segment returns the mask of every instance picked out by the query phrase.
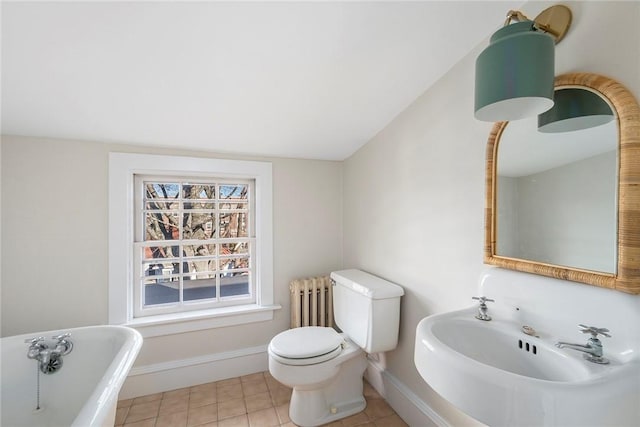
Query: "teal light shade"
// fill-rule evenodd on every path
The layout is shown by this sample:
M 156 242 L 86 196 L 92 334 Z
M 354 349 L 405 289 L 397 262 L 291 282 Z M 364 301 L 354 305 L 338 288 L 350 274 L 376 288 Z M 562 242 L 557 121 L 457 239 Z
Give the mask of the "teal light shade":
M 557 133 L 573 131 L 599 126 L 610 122 L 614 117 L 613 112 L 605 100 L 596 94 L 588 90 L 573 88 L 560 89 L 555 92 L 555 104 L 553 108 L 538 116 L 538 131 L 545 133 Z
M 534 30 L 532 21 L 522 21 L 504 27 L 494 33 L 490 40 L 490 44 L 479 56 L 476 61 L 475 86 L 475 116 L 478 120 L 494 122 L 516 120 L 537 115 L 551 108 L 554 104 L 554 40 L 550 35 Z

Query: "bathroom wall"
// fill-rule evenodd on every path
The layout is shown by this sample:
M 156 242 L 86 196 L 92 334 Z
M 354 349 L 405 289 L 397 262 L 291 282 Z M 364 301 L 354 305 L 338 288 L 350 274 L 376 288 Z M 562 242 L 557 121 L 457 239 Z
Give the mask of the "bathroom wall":
M 2 336 L 38 331 L 108 323 L 108 153 L 113 151 L 210 157 L 230 157 L 204 152 L 183 151 L 91 142 L 2 136 L 2 149 L 2 330 Z M 273 321 L 146 339 L 135 366 L 143 366 L 266 345 L 272 336 L 289 327 L 289 281 L 298 277 L 328 273 L 342 266 L 342 162 L 246 157 L 242 159 L 270 161 L 273 165 L 274 301 L 283 308 L 275 312 Z
M 415 329 L 419 320 L 428 315 L 471 305 L 471 296 L 475 295 L 480 274 L 483 269 L 485 150 L 491 124 L 477 121 L 473 116 L 474 61 L 486 44 L 485 40 L 422 95 L 366 145 L 344 162 L 344 267 L 358 267 L 402 285 L 407 292 L 403 298 L 399 348 L 385 356 L 388 373 L 446 421 L 457 426 L 475 424 L 433 392 L 420 377 L 413 364 Z M 640 100 L 640 2 L 568 2 L 573 14 L 572 29 L 556 49 L 556 74 L 583 71 L 609 75 L 625 85 Z M 555 2 L 527 2 L 520 10 L 532 17 Z M 496 30 L 502 23 L 502 16 L 496 16 Z

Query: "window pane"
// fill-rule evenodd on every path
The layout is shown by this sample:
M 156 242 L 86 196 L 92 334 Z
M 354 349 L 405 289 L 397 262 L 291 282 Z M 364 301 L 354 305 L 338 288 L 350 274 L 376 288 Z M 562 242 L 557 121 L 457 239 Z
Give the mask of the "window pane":
M 247 242 L 237 243 L 226 243 L 220 244 L 220 255 L 244 254 L 248 254 L 249 246 Z
M 229 297 L 246 296 L 250 294 L 249 289 L 249 272 L 236 272 L 234 273 L 230 273 L 222 274 L 220 278 L 220 289 L 221 297 Z
M 160 304 L 175 303 L 179 301 L 179 263 L 174 263 L 144 262 L 142 265 L 144 273 L 143 282 L 143 289 L 144 295 L 143 302 L 145 306 Z
M 145 212 L 145 240 L 175 240 L 179 239 L 179 215 L 171 212 Z
M 247 228 L 248 224 L 248 214 L 245 212 L 239 212 L 235 213 L 220 213 L 220 238 L 227 238 L 248 237 L 248 232 Z
M 148 246 L 143 248 L 144 258 L 145 260 L 154 259 L 159 259 L 159 260 L 176 257 L 179 255 L 179 246 Z
M 193 245 L 184 245 L 183 248 L 185 256 L 190 257 L 208 257 L 216 255 L 216 244 L 195 244 Z
M 207 260 L 192 260 L 185 262 L 184 271 L 186 275 L 192 279 L 208 277 L 214 277 L 214 273 L 207 273 L 211 275 L 199 274 L 198 273 L 216 272 L 217 263 L 215 259 L 209 259 Z
M 225 185 L 220 185 L 220 199 L 239 199 L 248 200 L 248 186 L 243 184 L 229 184 Z
M 145 195 L 147 199 L 154 199 L 152 200 L 162 199 L 166 200 L 171 199 L 177 199 L 179 194 L 180 184 L 178 183 L 150 183 L 145 183 L 146 194 Z
M 243 210 L 248 210 L 248 204 L 246 203 L 234 203 L 226 202 L 224 203 L 220 203 L 220 209 L 224 209 Z
M 183 297 L 185 301 L 190 301 L 204 299 L 216 298 L 216 280 L 214 275 L 213 277 L 208 279 L 186 280 L 184 282 Z
M 211 202 L 199 201 L 190 201 L 189 199 L 185 199 L 184 204 L 184 209 L 187 210 L 213 210 L 215 207 L 215 203 Z
M 246 269 L 250 268 L 249 267 L 249 257 L 236 257 L 234 258 L 220 258 L 220 269 L 223 270 Z
M 179 281 L 178 277 L 173 277 L 171 282 L 148 284 L 144 284 L 144 305 L 146 306 L 162 304 L 175 303 L 179 302 Z
M 143 262 L 143 270 L 145 279 L 145 283 L 163 283 L 176 281 L 180 273 L 179 266 L 181 265 L 177 262 L 158 262 L 159 260 L 155 262 Z
M 167 201 L 156 200 L 152 201 L 147 201 L 145 204 L 145 209 L 150 210 L 178 210 L 180 207 L 180 203 L 177 201 Z
M 180 206 L 178 199 L 180 185 L 177 183 L 147 183 L 145 185 L 145 197 L 146 201 L 145 206 L 146 209 L 161 210 L 177 210 Z
M 215 199 L 215 185 L 207 184 L 187 183 L 183 183 L 183 198 L 188 199 Z
M 215 234 L 215 214 L 211 212 L 209 213 L 185 213 L 183 216 L 183 239 L 210 239 Z

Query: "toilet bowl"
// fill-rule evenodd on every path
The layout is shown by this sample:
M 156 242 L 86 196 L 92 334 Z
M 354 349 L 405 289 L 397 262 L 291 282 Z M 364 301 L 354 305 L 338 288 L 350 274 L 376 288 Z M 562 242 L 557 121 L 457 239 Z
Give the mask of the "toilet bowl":
M 336 323 L 344 332 L 340 334 L 332 328 L 311 326 L 292 329 L 280 333 L 271 340 L 268 350 L 270 374 L 277 380 L 293 389 L 289 407 L 289 416 L 294 423 L 301 426 L 319 426 L 352 415 L 363 410 L 366 404 L 363 394 L 363 375 L 367 365 L 366 353 L 387 351 L 396 348 L 399 322 L 399 301 L 403 291 L 401 287 L 359 270 L 344 270 L 332 273 L 334 314 Z
M 303 327 L 286 331 L 276 336 L 269 345 L 269 370 L 272 376 L 281 383 L 293 388 L 290 404 L 290 418 L 296 424 L 302 426 L 314 426 L 327 423 L 362 411 L 367 406 L 363 396 L 362 377 L 367 365 L 365 352 L 352 342 L 343 334 L 338 334 L 333 328 L 313 327 Z M 288 347 L 284 348 L 279 343 L 299 338 L 301 342 L 312 341 L 316 344 L 315 351 L 307 351 L 305 357 L 299 357 L 300 353 L 296 351 L 288 351 Z M 334 339 L 322 340 L 334 334 Z M 328 343 L 328 346 L 322 349 L 322 342 Z M 305 347 L 292 346 L 296 349 Z

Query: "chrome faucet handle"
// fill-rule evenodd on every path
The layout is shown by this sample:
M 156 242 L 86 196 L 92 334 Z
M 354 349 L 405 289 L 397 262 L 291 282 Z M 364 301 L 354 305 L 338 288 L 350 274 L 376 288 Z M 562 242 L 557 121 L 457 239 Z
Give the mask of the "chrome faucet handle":
M 476 314 L 475 318 L 479 320 L 486 321 L 490 321 L 492 317 L 487 314 L 488 306 L 487 308 L 486 302 L 496 302 L 492 299 L 490 299 L 483 296 L 478 296 L 476 297 L 472 297 L 472 299 L 477 300 L 481 303 L 478 307 L 478 314 Z
M 25 339 L 24 342 L 32 345 L 37 345 L 45 341 L 45 337 L 41 336 L 37 337 L 36 337 Z
M 65 340 L 67 338 L 71 337 L 71 333 L 66 333 L 55 336 L 52 336 L 52 339 L 59 341 Z
M 25 339 L 24 342 L 29 345 L 27 352 L 27 357 L 30 359 L 36 359 L 40 356 L 41 352 L 45 351 L 48 348 L 45 342 L 45 337 L 41 336 Z
M 487 298 L 488 297 L 482 296 L 476 296 L 472 297 L 473 300 L 477 300 L 480 301 L 480 304 L 484 304 L 487 302 L 495 302 L 495 300 Z
M 598 335 L 602 335 L 609 338 L 612 336 L 607 332 L 611 332 L 606 328 L 600 328 L 592 326 L 587 326 L 583 324 L 579 324 L 580 329 L 582 333 L 590 333 L 592 336 L 592 338 L 597 338 Z
M 70 340 L 71 334 L 69 333 L 64 333 L 57 336 L 52 336 L 53 339 L 57 340 L 57 344 L 54 350 L 61 353 L 59 354 L 65 355 L 69 354 L 73 349 L 74 345 L 71 339 Z

